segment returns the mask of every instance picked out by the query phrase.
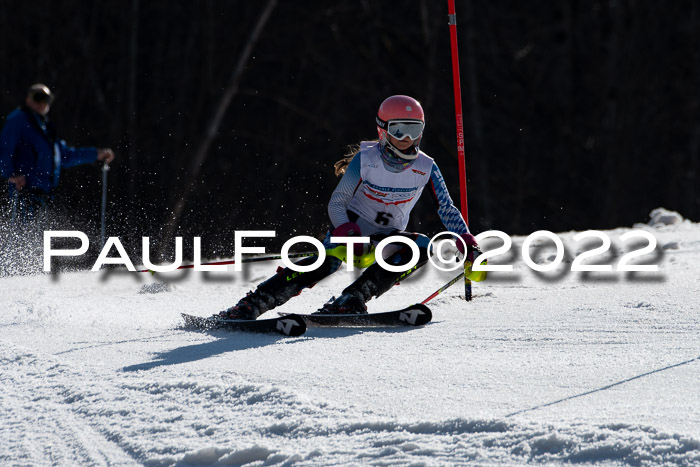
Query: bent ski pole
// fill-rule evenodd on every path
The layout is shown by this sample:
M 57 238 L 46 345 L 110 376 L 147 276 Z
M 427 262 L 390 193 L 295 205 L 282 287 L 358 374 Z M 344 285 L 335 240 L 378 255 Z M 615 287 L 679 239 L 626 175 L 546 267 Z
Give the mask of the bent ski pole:
M 375 260 L 373 247 L 367 254 L 355 257 L 353 263 L 356 267 L 364 269 L 370 266 Z M 343 245 L 330 249 L 326 250 L 326 254 L 337 258 L 346 263 L 347 263 L 347 253 L 345 245 Z M 247 263 L 282 259 L 282 254 L 259 257 L 254 257 L 243 259 L 240 263 Z M 319 253 L 315 251 L 310 251 L 293 254 L 288 254 L 287 257 L 291 259 L 313 256 Z M 203 263 L 202 266 L 207 265 L 223 265 L 236 264 L 235 260 L 226 260 L 226 261 Z M 194 268 L 194 265 L 183 265 L 176 269 L 189 269 Z M 136 272 L 154 272 L 147 268 Z
M 459 281 L 463 277 L 471 283 L 472 280 L 478 282 L 480 282 L 486 279 L 486 271 L 473 271 L 472 268 L 471 263 L 465 262 L 464 270 L 458 275 L 441 287 L 420 303 L 424 304 L 431 300 Z M 486 260 L 480 263 L 482 266 L 487 264 Z M 469 300 L 471 300 L 470 296 Z
M 434 292 L 428 297 L 419 303 L 425 304 L 431 300 L 451 286 L 458 282 L 464 275 L 464 270 L 461 273 Z
M 240 261 L 240 263 L 249 263 L 267 261 L 282 259 L 282 255 L 273 255 L 271 256 L 257 257 L 245 258 Z M 294 253 L 286 255 L 289 258 L 299 258 L 311 256 L 318 254 L 317 252 L 304 252 L 300 253 Z M 210 265 L 223 265 L 236 264 L 236 260 L 227 260 L 216 262 L 202 263 L 201 266 Z M 177 268 L 178 269 L 191 269 L 196 266 L 192 264 L 190 265 L 184 265 Z M 154 273 L 156 272 L 149 269 L 137 270 L 137 272 L 149 272 Z

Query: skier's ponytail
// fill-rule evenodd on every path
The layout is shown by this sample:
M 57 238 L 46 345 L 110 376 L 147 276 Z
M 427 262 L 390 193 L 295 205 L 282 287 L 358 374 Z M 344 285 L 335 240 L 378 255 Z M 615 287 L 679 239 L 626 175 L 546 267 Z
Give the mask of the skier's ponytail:
M 347 146 L 347 151 L 343 158 L 334 163 L 334 167 L 335 175 L 339 177 L 343 175 L 347 169 L 348 166 L 355 156 L 359 154 L 361 148 L 361 144 L 355 144 Z M 375 139 L 374 142 L 379 140 Z
M 334 163 L 334 167 L 335 175 L 339 177 L 343 175 L 352 160 L 360 151 L 360 144 L 355 144 L 348 146 L 347 151 L 343 158 Z

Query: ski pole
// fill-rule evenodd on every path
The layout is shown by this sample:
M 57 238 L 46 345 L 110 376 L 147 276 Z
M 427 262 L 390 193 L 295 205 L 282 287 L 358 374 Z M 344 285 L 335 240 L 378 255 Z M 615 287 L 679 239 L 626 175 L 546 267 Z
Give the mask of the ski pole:
M 431 300 L 459 281 L 463 277 L 471 282 L 472 280 L 480 282 L 486 279 L 486 271 L 472 271 L 471 263 L 465 261 L 464 270 L 421 302 L 421 304 L 424 304 Z M 482 266 L 488 263 L 485 259 L 481 264 Z
M 265 261 L 278 260 L 282 258 L 281 254 L 261 257 L 244 258 L 239 263 L 249 263 Z M 301 253 L 287 254 L 287 258 L 299 258 L 311 256 L 318 254 L 318 252 L 303 252 Z M 227 260 L 225 261 L 203 263 L 202 266 L 207 265 L 224 265 L 235 264 L 236 260 Z M 196 266 L 192 264 L 190 265 L 184 265 L 177 268 L 178 269 L 191 269 Z M 153 273 L 155 272 L 149 269 L 137 270 L 137 272 L 149 272 Z
M 102 188 L 101 211 L 101 248 L 105 248 L 104 247 L 106 240 L 106 216 L 107 194 L 107 180 L 108 182 L 107 174 L 110 168 L 108 164 L 104 164 L 102 168 Z
M 369 253 L 355 258 L 353 262 L 356 267 L 363 268 L 369 267 L 375 260 L 373 247 Z M 331 249 L 326 250 L 326 254 L 337 258 L 346 263 L 347 263 L 347 256 L 346 247 L 342 245 Z M 242 259 L 241 263 L 247 263 L 272 260 L 278 260 L 282 258 L 281 254 L 268 256 Z M 287 255 L 288 258 L 302 258 L 319 254 L 315 251 L 313 252 L 305 252 Z M 222 265 L 235 264 L 235 260 L 228 260 L 224 261 L 205 263 L 201 265 Z M 187 269 L 194 268 L 194 265 L 184 265 L 176 269 Z M 136 272 L 152 272 L 151 270 L 145 269 Z
M 11 223 L 13 224 L 17 223 L 17 222 L 19 215 L 19 191 L 18 191 L 15 186 L 12 198 L 11 217 Z
M 434 292 L 428 297 L 419 303 L 425 304 L 450 287 L 456 283 L 464 276 L 465 272 L 463 270 L 461 273 Z

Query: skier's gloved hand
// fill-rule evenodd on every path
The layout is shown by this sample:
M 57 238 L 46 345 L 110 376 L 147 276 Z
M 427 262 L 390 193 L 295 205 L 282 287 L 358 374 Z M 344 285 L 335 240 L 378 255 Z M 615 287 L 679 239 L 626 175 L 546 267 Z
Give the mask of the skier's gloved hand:
M 348 237 L 357 236 L 361 236 L 361 231 L 360 226 L 353 222 L 347 222 L 342 224 L 335 228 L 331 232 L 332 236 L 339 236 Z
M 466 244 L 467 250 L 466 257 L 467 261 L 473 263 L 475 258 L 482 252 L 480 250 L 474 235 L 469 233 L 465 233 L 460 236 L 464 243 L 458 240 L 456 242 L 457 248 L 461 254 L 465 254 L 464 248 L 464 244 Z
M 337 237 L 358 237 L 362 236 L 360 226 L 353 222 L 347 222 L 342 224 L 335 228 L 331 231 L 331 235 Z M 363 255 L 365 251 L 367 244 L 354 244 L 353 251 L 356 257 Z

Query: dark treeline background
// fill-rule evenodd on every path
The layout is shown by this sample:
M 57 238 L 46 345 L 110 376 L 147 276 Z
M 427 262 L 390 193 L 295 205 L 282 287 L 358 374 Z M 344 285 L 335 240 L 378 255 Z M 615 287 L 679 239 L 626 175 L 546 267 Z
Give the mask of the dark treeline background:
M 58 97 L 49 115 L 69 144 L 113 147 L 118 157 L 109 173 L 109 232 L 140 254 L 140 236 L 148 235 L 166 245 L 174 243 L 166 227 L 176 213 L 174 235 L 202 236 L 205 257 L 231 254 L 234 229 L 276 229 L 278 238 L 265 244 L 274 248 L 293 235 L 322 233 L 327 227 L 326 203 L 337 181 L 331 167 L 351 143 L 376 138 L 374 116 L 381 101 L 391 94 L 409 94 L 421 100 L 428 118 L 422 149 L 438 161 L 456 203 L 459 198 L 453 93 L 446 1 L 232 1 L 210 0 L 174 1 L 114 0 L 99 1 L 3 0 L 0 12 L 0 110 L 4 117 L 20 102 L 31 82 L 44 82 Z M 692 1 L 621 0 L 599 1 L 456 1 L 466 141 L 470 222 L 473 232 L 496 228 L 511 234 L 625 226 L 646 221 L 652 208 L 663 206 L 700 221 L 700 3 Z M 72 223 L 95 233 L 100 211 L 100 174 L 97 165 L 64 170 L 57 201 L 71 208 Z M 427 196 L 416 209 L 410 229 L 432 234 L 444 230 Z M 210 145 L 204 144 L 218 108 L 225 110 Z M 270 13 L 255 42 L 253 33 L 264 12 Z M 181 217 L 175 206 L 186 196 Z

